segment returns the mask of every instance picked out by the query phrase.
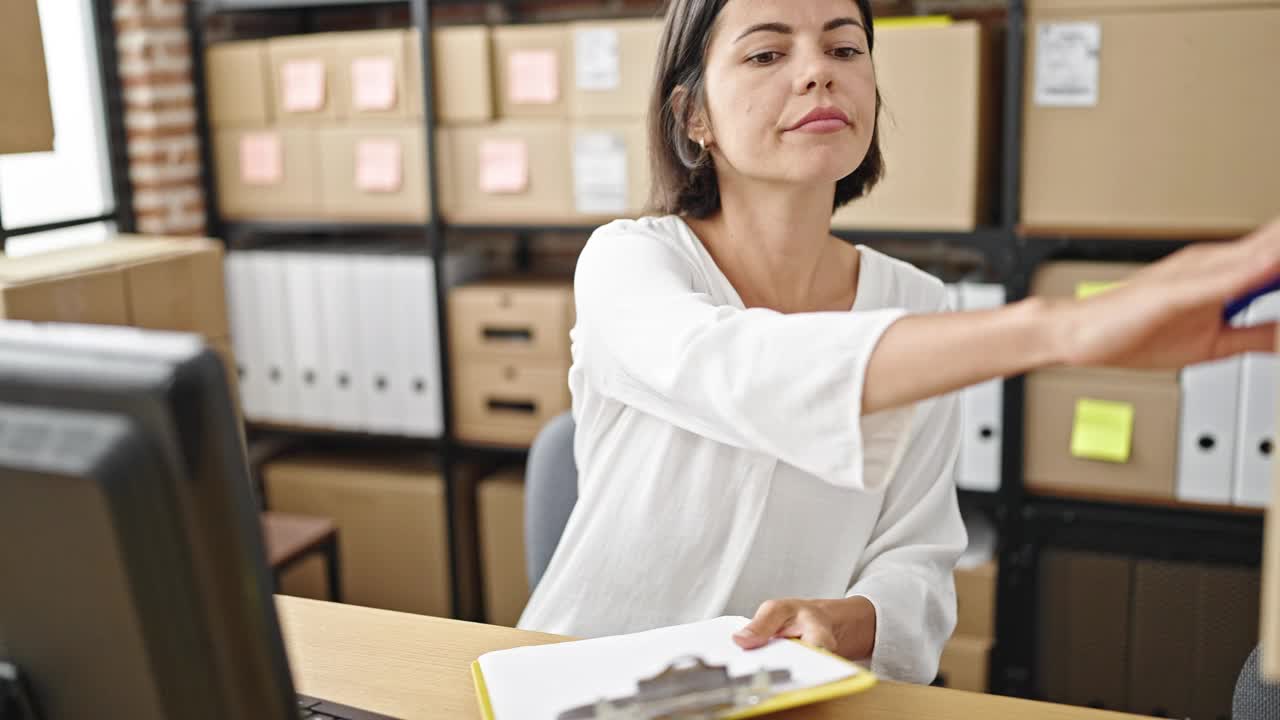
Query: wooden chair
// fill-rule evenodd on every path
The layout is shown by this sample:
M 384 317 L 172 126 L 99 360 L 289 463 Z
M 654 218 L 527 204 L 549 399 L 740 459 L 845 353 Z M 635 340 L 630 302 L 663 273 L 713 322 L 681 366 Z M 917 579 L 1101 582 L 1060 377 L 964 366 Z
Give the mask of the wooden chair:
M 311 554 L 320 553 L 325 557 L 329 601 L 342 602 L 337 528 L 332 521 L 326 518 L 271 512 L 262 512 L 261 520 L 268 561 L 278 588 L 282 573 Z

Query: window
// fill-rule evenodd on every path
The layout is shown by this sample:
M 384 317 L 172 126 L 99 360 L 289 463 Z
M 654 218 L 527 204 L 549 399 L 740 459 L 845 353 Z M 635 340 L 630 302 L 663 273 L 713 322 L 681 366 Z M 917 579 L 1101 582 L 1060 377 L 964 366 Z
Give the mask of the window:
M 103 241 L 115 231 L 116 200 L 112 190 L 109 149 L 93 0 L 39 0 L 38 5 L 47 66 L 54 125 L 54 152 L 0 155 L 0 237 L 5 253 L 12 256 L 32 254 L 66 246 Z

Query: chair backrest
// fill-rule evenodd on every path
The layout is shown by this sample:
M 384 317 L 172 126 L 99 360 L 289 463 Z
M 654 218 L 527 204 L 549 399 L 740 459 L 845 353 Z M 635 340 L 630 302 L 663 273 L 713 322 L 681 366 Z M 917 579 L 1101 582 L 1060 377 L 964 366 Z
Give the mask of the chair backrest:
M 573 451 L 575 426 L 571 413 L 566 412 L 554 418 L 541 429 L 531 446 L 525 473 L 525 541 L 526 563 L 530 590 L 536 587 L 547 567 L 578 497 L 577 472 Z
M 1259 651 L 1257 647 L 1247 660 L 1239 676 L 1233 697 L 1232 720 L 1280 720 L 1280 685 L 1270 684 L 1263 681 L 1259 665 Z

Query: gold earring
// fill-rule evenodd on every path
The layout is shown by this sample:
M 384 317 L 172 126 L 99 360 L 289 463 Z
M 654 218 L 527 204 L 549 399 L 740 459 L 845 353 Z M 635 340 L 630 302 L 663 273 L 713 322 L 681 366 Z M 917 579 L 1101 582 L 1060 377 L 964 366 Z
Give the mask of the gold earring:
M 698 141 L 699 146 L 703 152 L 706 152 L 707 148 L 705 139 L 701 137 Z

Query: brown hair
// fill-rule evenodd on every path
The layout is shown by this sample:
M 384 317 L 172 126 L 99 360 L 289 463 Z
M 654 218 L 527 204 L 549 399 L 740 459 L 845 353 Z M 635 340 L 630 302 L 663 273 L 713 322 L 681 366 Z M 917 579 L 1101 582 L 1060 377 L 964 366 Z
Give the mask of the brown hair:
M 705 99 L 705 61 L 715 20 L 727 0 L 671 0 L 666 15 L 650 103 L 648 123 L 652 179 L 650 204 L 655 213 L 704 218 L 720 209 L 720 199 L 715 168 L 710 157 L 699 145 L 688 138 L 688 124 Z M 851 173 L 837 182 L 833 210 L 867 193 L 883 177 L 884 165 L 878 134 L 881 99 L 877 89 L 876 102 L 876 124 L 869 149 L 861 164 Z M 869 54 L 874 48 L 873 20 L 870 0 L 855 0 L 865 23 Z M 677 87 L 684 87 L 686 102 L 676 102 L 673 95 Z

